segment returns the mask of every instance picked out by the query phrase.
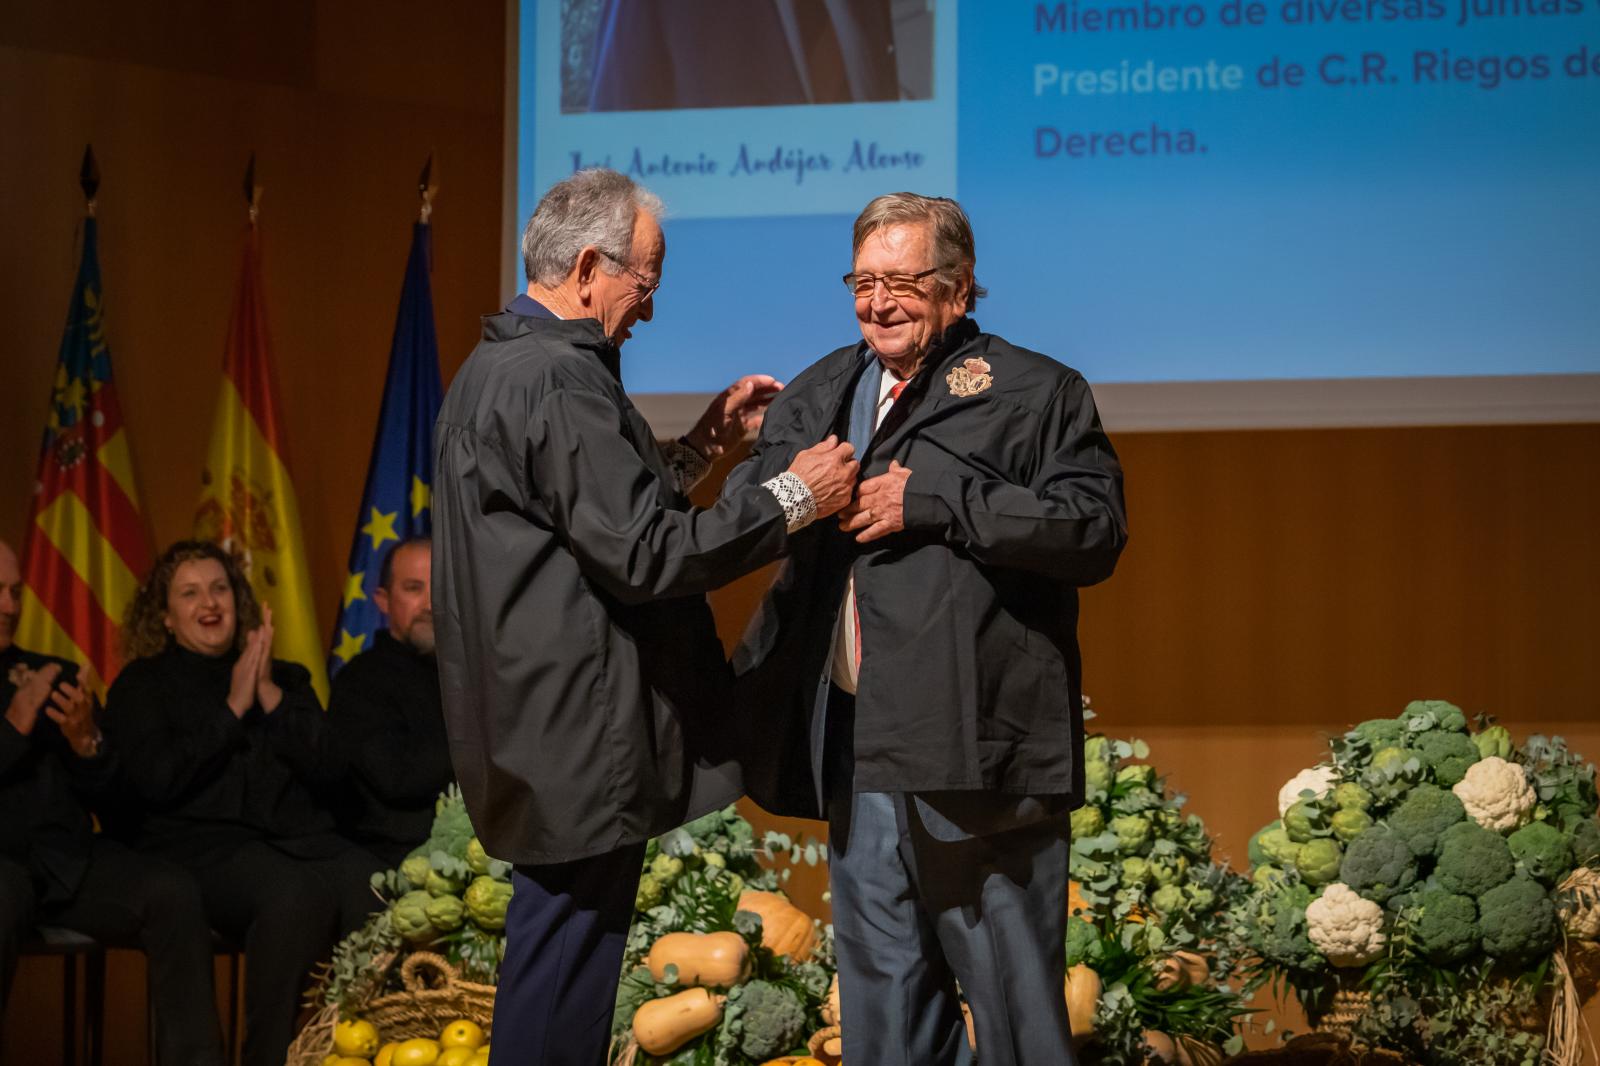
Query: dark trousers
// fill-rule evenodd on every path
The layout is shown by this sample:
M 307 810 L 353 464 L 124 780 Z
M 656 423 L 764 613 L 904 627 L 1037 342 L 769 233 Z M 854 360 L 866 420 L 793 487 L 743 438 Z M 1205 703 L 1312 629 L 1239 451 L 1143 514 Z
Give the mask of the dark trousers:
M 138 944 L 147 957 L 149 988 L 155 1012 L 157 1060 L 160 1066 L 219 1066 L 224 1056 L 213 991 L 211 935 L 195 878 L 180 866 L 134 852 L 121 844 L 97 835 L 92 842 L 89 864 L 76 894 L 67 902 L 38 905 L 37 922 L 72 929 L 112 945 Z M 0 862 L 0 881 L 4 886 L 4 912 L 7 926 L 22 909 L 13 900 L 14 893 L 34 891 L 26 870 L 12 862 Z M 7 973 L 15 965 L 14 946 L 7 945 Z
M 354 845 L 334 857 L 317 860 L 292 857 L 263 842 L 251 842 L 196 871 L 206 919 L 221 933 L 243 944 L 245 952 L 245 1035 L 242 1055 L 245 1066 L 282 1066 L 298 1017 L 303 987 L 314 964 L 328 957 L 336 940 L 359 926 L 380 903 L 370 887 L 370 875 L 378 869 L 378 860 Z
M 882 1066 L 965 1066 L 972 1060 L 959 1007 L 958 983 L 972 1013 L 981 1066 L 1072 1066 L 1075 1062 L 1064 996 L 1069 827 L 1061 816 L 1017 829 L 950 840 L 930 833 L 911 794 L 856 792 L 853 787 L 853 700 L 838 691 L 830 701 L 824 781 L 828 795 L 830 886 L 844 1030 L 844 1061 Z M 997 810 L 1016 806 L 1015 798 L 996 797 Z
M 0 856 L 0 1043 L 4 1038 L 4 1006 L 8 1001 L 22 944 L 36 923 L 37 901 L 29 871 L 15 861 Z
M 620 969 L 641 872 L 645 845 L 639 843 L 589 858 L 558 864 L 516 867 L 513 874 L 514 893 L 507 912 L 505 956 L 502 960 L 493 1021 L 490 1066 L 602 1066 L 606 1058 Z

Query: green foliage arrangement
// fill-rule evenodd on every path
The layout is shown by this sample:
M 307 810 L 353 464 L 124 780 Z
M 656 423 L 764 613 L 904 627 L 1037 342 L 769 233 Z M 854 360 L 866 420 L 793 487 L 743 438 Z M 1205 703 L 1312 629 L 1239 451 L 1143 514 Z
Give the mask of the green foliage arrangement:
M 1238 1020 L 1248 1012 L 1239 978 L 1244 957 L 1228 933 L 1226 915 L 1250 892 L 1247 880 L 1212 859 L 1212 843 L 1199 816 L 1182 813 L 1187 797 L 1169 792 L 1154 767 L 1143 762 L 1151 754 L 1145 742 L 1091 735 L 1085 743 L 1086 803 L 1072 814 L 1071 893 L 1067 935 L 1068 966 L 1088 965 L 1099 976 L 1103 990 L 1093 1017 L 1093 1035 L 1084 1035 L 1081 1019 L 1073 1018 L 1084 1064 L 1144 1063 L 1163 1035 L 1182 1044 L 1196 1061 L 1203 1060 L 1202 1045 L 1233 1054 L 1243 1049 Z
M 1251 839 L 1252 887 L 1234 903 L 1229 917 L 1236 941 L 1253 956 L 1251 983 L 1270 981 L 1294 990 L 1313 1018 L 1324 1017 L 1342 995 L 1364 994 L 1367 1001 L 1339 1022 L 1357 1044 L 1402 1052 L 1416 1061 L 1443 1066 L 1523 1066 L 1566 1061 L 1572 1050 L 1562 1038 L 1548 1044 L 1543 1021 L 1562 1002 L 1572 1018 L 1585 991 L 1568 979 L 1568 954 L 1593 951 L 1600 931 L 1600 840 L 1594 767 L 1567 749 L 1563 739 L 1534 736 L 1517 748 L 1508 730 L 1482 715 L 1471 726 L 1462 710 L 1446 701 L 1413 701 L 1394 719 L 1370 719 L 1331 741 L 1328 759 L 1290 779 L 1277 796 L 1279 816 Z

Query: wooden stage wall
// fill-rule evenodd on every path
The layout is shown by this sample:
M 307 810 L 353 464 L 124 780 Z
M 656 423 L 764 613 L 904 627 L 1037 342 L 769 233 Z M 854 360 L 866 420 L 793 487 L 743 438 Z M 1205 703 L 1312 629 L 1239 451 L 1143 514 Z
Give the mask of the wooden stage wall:
M 8 5 L 0 26 L 0 165 L 0 318 L 7 326 L 0 369 L 0 536 L 18 544 L 75 260 L 76 170 L 85 140 L 93 140 L 102 165 L 101 242 L 110 342 L 151 528 L 162 544 L 187 533 L 208 436 L 244 217 L 240 181 L 249 152 L 257 152 L 263 202 L 265 288 L 305 532 L 323 625 L 332 619 L 368 456 L 423 158 L 436 149 L 443 186 L 435 219 L 434 297 L 446 381 L 476 340 L 478 315 L 499 305 L 503 6 L 480 1 L 444 8 L 414 0 L 285 0 L 279 4 L 121 5 Z M 1318 736 L 1423 695 L 1498 714 L 1515 732 L 1557 731 L 1600 758 L 1600 425 L 1116 435 L 1127 471 L 1132 540 L 1115 577 L 1084 595 L 1085 684 L 1109 733 L 1148 739 L 1155 759 L 1232 854 L 1267 816 L 1279 783 L 1320 754 Z M 57 1059 L 59 967 L 31 960 L 19 972 L 0 1062 Z M 107 1066 L 141 1063 L 144 1047 L 143 964 L 135 954 L 112 954 Z M 767 579 L 757 574 L 712 597 L 725 638 L 735 639 Z M 821 886 L 802 876 L 795 894 L 816 906 Z M 648 356 L 648 330 L 630 351 Z

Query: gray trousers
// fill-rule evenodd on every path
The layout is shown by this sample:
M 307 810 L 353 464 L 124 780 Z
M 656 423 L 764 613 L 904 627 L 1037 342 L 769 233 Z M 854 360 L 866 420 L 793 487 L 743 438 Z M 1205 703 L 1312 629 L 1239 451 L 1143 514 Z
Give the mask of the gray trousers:
M 971 1007 L 981 1066 L 1075 1066 L 1064 996 L 1069 830 L 1064 817 L 1053 817 L 1030 826 L 957 840 L 935 838 L 908 794 L 857 792 L 850 786 L 854 768 L 848 745 L 833 738 L 849 736 L 853 707 L 840 706 L 847 698 L 829 701 L 827 773 L 832 908 L 840 984 L 844 1061 L 882 1066 L 967 1066 L 971 1061 L 956 985 Z

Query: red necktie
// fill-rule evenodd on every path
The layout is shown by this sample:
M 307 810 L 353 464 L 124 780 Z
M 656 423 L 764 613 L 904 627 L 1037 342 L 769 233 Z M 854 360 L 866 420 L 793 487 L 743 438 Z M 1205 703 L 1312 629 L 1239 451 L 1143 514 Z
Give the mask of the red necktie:
M 862 655 L 862 632 L 860 622 L 858 602 L 852 594 L 853 619 L 855 628 L 854 657 L 855 670 L 858 679 Z M 891 388 L 889 395 L 891 409 L 908 383 L 907 381 L 898 381 Z

